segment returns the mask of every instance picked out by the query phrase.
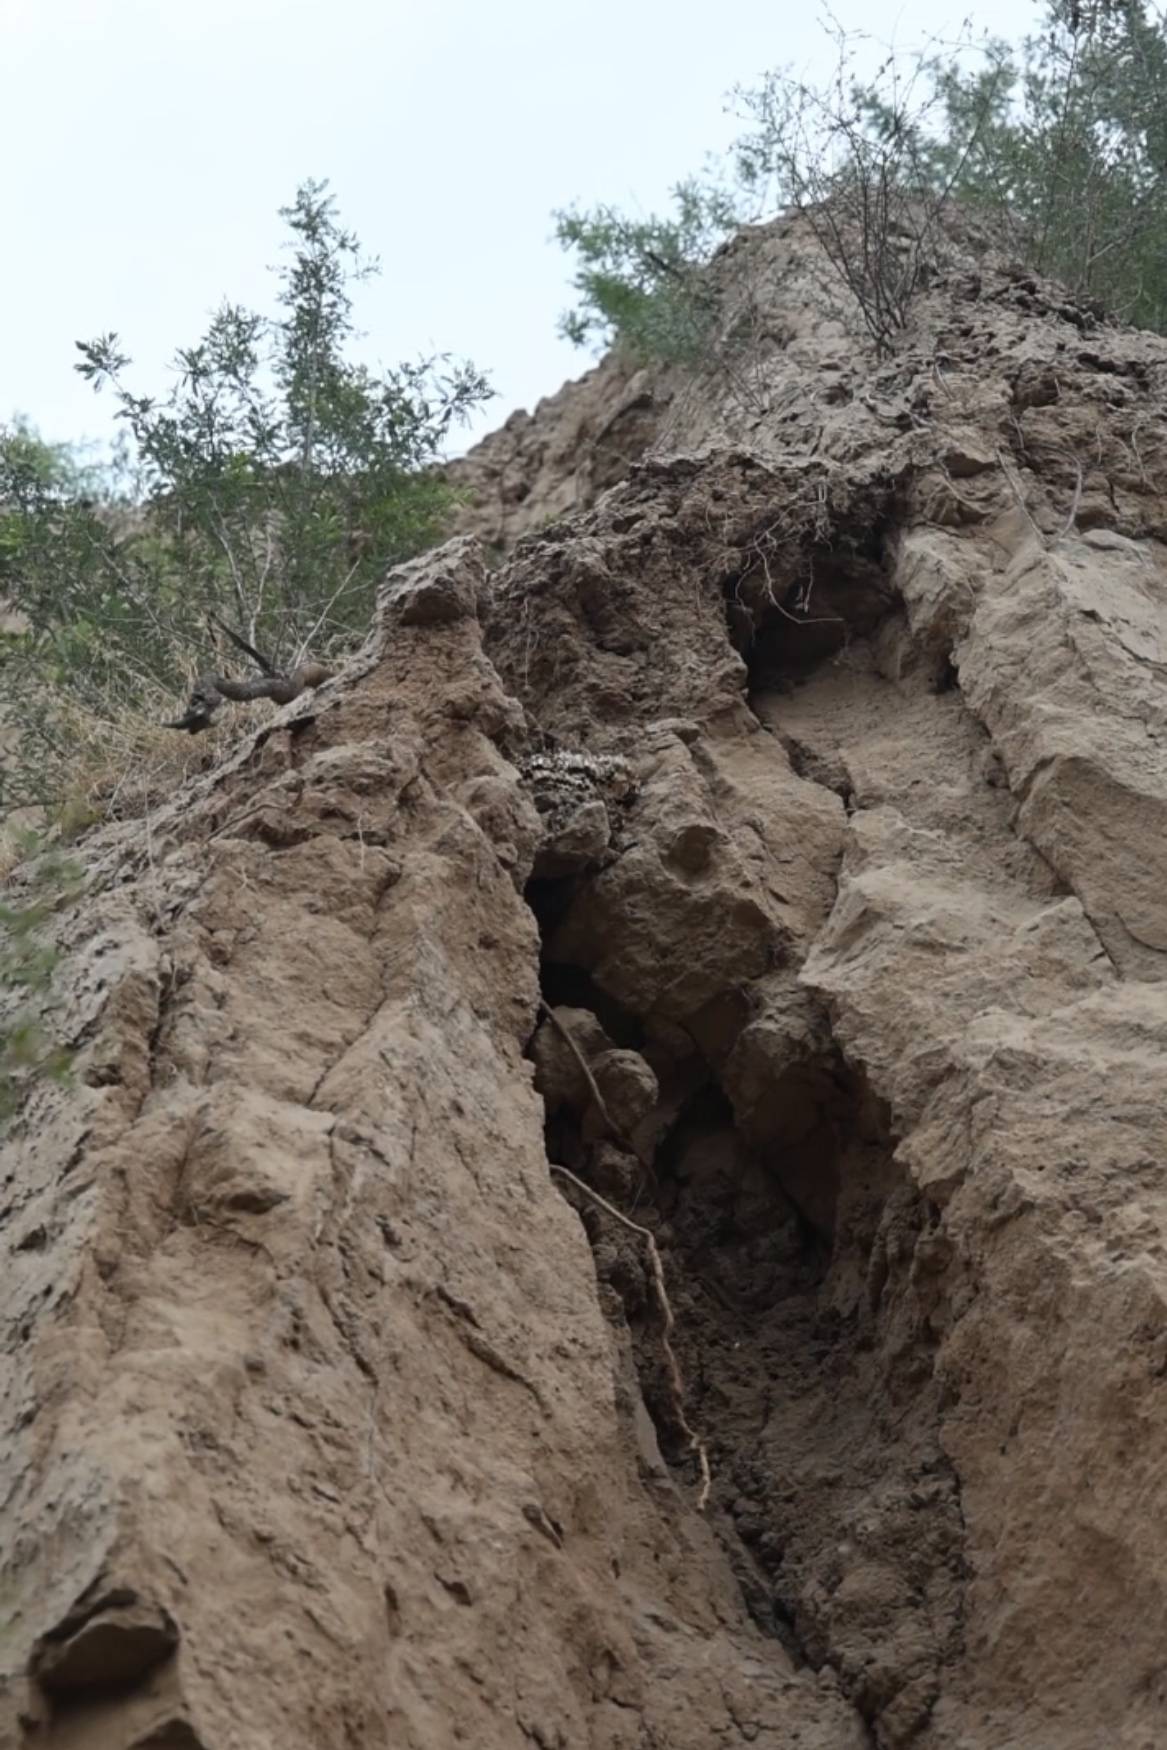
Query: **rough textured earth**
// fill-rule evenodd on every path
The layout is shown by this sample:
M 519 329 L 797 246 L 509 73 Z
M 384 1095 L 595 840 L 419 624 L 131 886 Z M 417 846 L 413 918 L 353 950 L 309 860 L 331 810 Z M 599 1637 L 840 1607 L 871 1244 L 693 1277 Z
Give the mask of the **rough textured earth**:
M 539 402 L 532 415 L 519 410 L 466 455 L 447 465 L 446 474 L 462 500 L 454 520 L 458 532 L 476 534 L 490 557 L 499 558 L 510 551 L 518 539 L 592 503 L 608 487 L 618 482 L 655 439 L 671 392 L 661 379 L 613 354 L 582 378 Z
M 465 478 L 524 484 L 482 536 L 511 555 L 490 577 L 471 533 L 389 578 L 367 646 L 340 677 L 286 710 L 155 815 L 86 839 L 89 894 L 60 915 L 56 1025 L 78 1049 L 73 1088 L 37 1087 L 3 1145 L 4 1442 L 0 1450 L 0 1745 L 13 1750 L 252 1750 L 260 1745 L 569 1750 L 1097 1750 L 1152 1750 L 1167 1740 L 1167 765 L 1167 343 L 1110 326 L 956 233 L 890 358 L 868 358 L 796 228 L 770 227 L 727 250 L 719 271 L 770 298 L 750 355 L 662 385 L 613 363 L 483 445 Z M 644 1236 L 652 1233 L 666 1280 L 686 1398 L 678 1404 Z M 702 1513 L 690 1428 L 708 1450 L 713 1490 Z

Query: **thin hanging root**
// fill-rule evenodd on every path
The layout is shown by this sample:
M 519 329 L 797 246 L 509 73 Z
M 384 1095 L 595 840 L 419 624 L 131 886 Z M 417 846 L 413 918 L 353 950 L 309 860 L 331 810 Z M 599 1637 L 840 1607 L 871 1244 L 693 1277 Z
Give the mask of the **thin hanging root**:
M 672 1397 L 673 1412 L 691 1450 L 697 1458 L 702 1479 L 696 1509 L 704 1512 L 711 1489 L 711 1473 L 705 1444 L 689 1424 L 684 1411 L 684 1385 L 679 1365 L 670 1339 L 675 1326 L 675 1319 L 666 1289 L 662 1263 L 654 1237 L 649 1229 L 633 1221 L 568 1169 L 550 1162 L 550 1171 L 566 1179 L 621 1224 L 637 1234 L 645 1241 L 650 1261 L 655 1289 L 664 1324 L 662 1339 Z
M 545 999 L 540 998 L 540 1009 L 558 1032 L 574 1056 L 578 1065 L 584 1076 L 597 1109 L 610 1134 L 615 1138 L 626 1141 L 612 1119 L 591 1069 L 578 1044 L 562 1021 Z

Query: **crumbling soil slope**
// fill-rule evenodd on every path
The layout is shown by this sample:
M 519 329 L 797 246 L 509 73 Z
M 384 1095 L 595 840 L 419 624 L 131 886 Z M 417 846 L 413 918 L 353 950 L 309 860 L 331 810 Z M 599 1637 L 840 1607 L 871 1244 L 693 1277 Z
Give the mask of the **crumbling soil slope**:
M 572 512 L 590 507 L 604 490 L 618 482 L 656 439 L 671 398 L 671 389 L 664 379 L 613 352 L 585 376 L 540 401 L 532 414 L 519 410 L 466 454 L 446 465 L 445 474 L 458 499 L 452 519 L 453 531 L 478 536 L 489 559 L 496 560 L 510 552 L 520 537 L 546 527 Z
M 5 1344 L 0 1746 L 211 1750 L 267 1745 L 692 1750 L 744 1742 L 781 1750 L 1148 1750 L 1167 1740 L 1167 1249 L 1167 851 L 1165 343 L 1109 326 L 955 231 L 890 358 L 866 355 L 796 228 L 747 235 L 718 267 L 751 298 L 753 346 L 686 382 L 640 380 L 637 434 L 575 515 L 490 534 L 511 555 L 489 579 L 470 535 L 392 576 L 365 651 L 155 815 L 88 840 L 89 895 L 60 917 L 59 1021 L 78 1049 L 76 1085 L 35 1090 L 3 1148 Z M 537 504 L 569 491 L 555 456 L 594 418 L 595 380 L 540 410 Z M 646 1235 L 661 1261 L 674 1324 L 669 1338 Z

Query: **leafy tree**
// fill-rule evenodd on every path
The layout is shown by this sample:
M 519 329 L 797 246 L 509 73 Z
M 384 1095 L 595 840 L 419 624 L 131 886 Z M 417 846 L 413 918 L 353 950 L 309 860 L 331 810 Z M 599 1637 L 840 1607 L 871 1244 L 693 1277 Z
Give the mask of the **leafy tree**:
M 675 337 L 687 337 L 690 356 L 705 360 L 723 332 L 715 280 L 704 270 L 717 243 L 739 222 L 793 209 L 803 214 L 836 281 L 851 291 L 877 351 L 893 347 L 916 291 L 943 247 L 942 217 L 951 200 L 982 212 L 1018 258 L 1133 323 L 1167 329 L 1167 22 L 1139 0 L 1048 0 L 1040 29 L 1017 45 L 964 38 L 940 52 L 889 55 L 874 75 L 862 75 L 852 41 L 839 35 L 833 76 L 817 86 L 780 69 L 735 94 L 748 125 L 717 180 L 682 184 L 673 216 L 636 223 L 605 207 L 558 222 L 560 241 L 577 251 L 580 305 L 564 325 L 572 339 L 612 338 L 669 363 L 686 354 Z
M 274 316 L 224 303 L 199 342 L 177 352 L 174 386 L 161 399 L 138 393 L 130 382 L 131 361 L 112 332 L 80 345 L 78 369 L 98 389 L 112 390 L 126 442 L 121 465 L 94 485 L 63 452 L 40 443 L 23 427 L 0 433 L 0 593 L 19 617 L 0 665 L 0 714 L 21 722 L 20 747 L 4 761 L 9 805 L 61 791 L 79 709 L 97 723 L 162 715 L 204 661 L 215 615 L 233 624 L 280 663 L 292 667 L 310 647 L 322 655 L 364 633 L 376 587 L 387 568 L 439 538 L 453 496 L 433 468 L 449 431 L 492 393 L 478 370 L 440 356 L 375 373 L 352 359 L 354 287 L 378 269 L 340 222 L 326 183 L 307 182 L 281 214 L 290 232 Z
M 1167 22 L 1136 0 L 1056 0 L 1047 9 L 1042 28 L 1015 49 L 991 41 L 980 69 L 931 61 L 928 69 L 944 105 L 943 121 L 928 157 L 932 180 L 949 179 L 954 197 L 988 212 L 1020 257 L 1037 270 L 1058 278 L 1080 297 L 1093 298 L 1126 321 L 1161 331 L 1167 326 Z
M 577 254 L 577 266 L 573 283 L 581 302 L 561 319 L 561 332 L 576 344 L 622 342 L 635 357 L 693 364 L 705 353 L 718 318 L 718 302 L 705 283 L 702 270 L 738 221 L 734 193 L 712 180 L 705 184 L 691 178 L 674 188 L 674 217 L 633 219 L 604 204 L 587 211 L 562 210 L 555 215 L 557 240 Z

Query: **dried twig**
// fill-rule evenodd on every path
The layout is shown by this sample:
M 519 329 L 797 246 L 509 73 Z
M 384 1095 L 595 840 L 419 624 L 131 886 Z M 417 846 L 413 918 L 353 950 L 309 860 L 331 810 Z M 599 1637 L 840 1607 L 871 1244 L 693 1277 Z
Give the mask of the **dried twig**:
M 654 1237 L 649 1229 L 633 1221 L 568 1169 L 550 1162 L 550 1170 L 567 1179 L 615 1219 L 645 1240 L 663 1323 L 662 1340 L 676 1419 L 699 1463 L 702 1482 L 697 1505 L 703 1512 L 711 1487 L 711 1477 L 705 1445 L 689 1424 L 684 1412 L 684 1385 L 678 1362 L 670 1340 L 676 1322 L 666 1289 L 662 1263 Z M 612 1136 L 632 1147 L 610 1115 L 593 1073 L 577 1042 L 544 998 L 540 998 L 540 1008 L 570 1049 L 586 1081 L 598 1111 Z
M 1140 416 L 1133 424 L 1129 440 L 1129 447 L 1135 458 L 1143 484 L 1150 490 L 1152 484 L 1147 472 L 1143 457 L 1138 442 L 1138 435 L 1141 428 L 1147 421 L 1145 416 Z
M 1075 454 L 1073 458 L 1076 470 L 1076 483 L 1071 508 L 1066 521 L 1057 538 L 1062 539 L 1069 535 L 1073 529 L 1078 515 L 1083 488 L 1084 479 L 1083 468 L 1080 460 Z
M 648 1252 L 656 1294 L 663 1321 L 662 1343 L 671 1391 L 673 1412 L 678 1424 L 698 1462 L 701 1480 L 697 1503 L 697 1511 L 704 1511 L 711 1489 L 711 1473 L 705 1444 L 689 1423 L 684 1412 L 684 1387 L 682 1374 L 671 1342 L 671 1334 L 675 1327 L 675 1319 L 666 1289 L 662 1263 L 654 1236 L 648 1228 L 633 1221 L 567 1168 L 550 1162 L 550 1171 L 566 1179 L 617 1221 L 643 1239 Z
M 300 644 L 296 654 L 298 659 L 302 658 L 323 627 L 332 609 L 351 584 L 361 564 L 359 557 L 350 567 L 326 603 L 316 621 Z
M 996 454 L 998 462 L 1007 481 L 1014 494 L 1021 509 L 1042 546 L 1045 547 L 1045 536 L 1034 518 L 1027 502 L 1020 484 L 1015 478 L 1001 450 L 997 449 Z
M 766 550 L 760 543 L 755 543 L 753 550 L 762 566 L 766 587 L 766 598 L 770 606 L 776 609 L 782 616 L 796 625 L 803 626 L 818 624 L 834 624 L 845 625 L 843 618 L 837 615 L 801 616 L 791 613 L 778 598 L 775 588 Z M 739 592 L 737 599 L 741 600 Z

